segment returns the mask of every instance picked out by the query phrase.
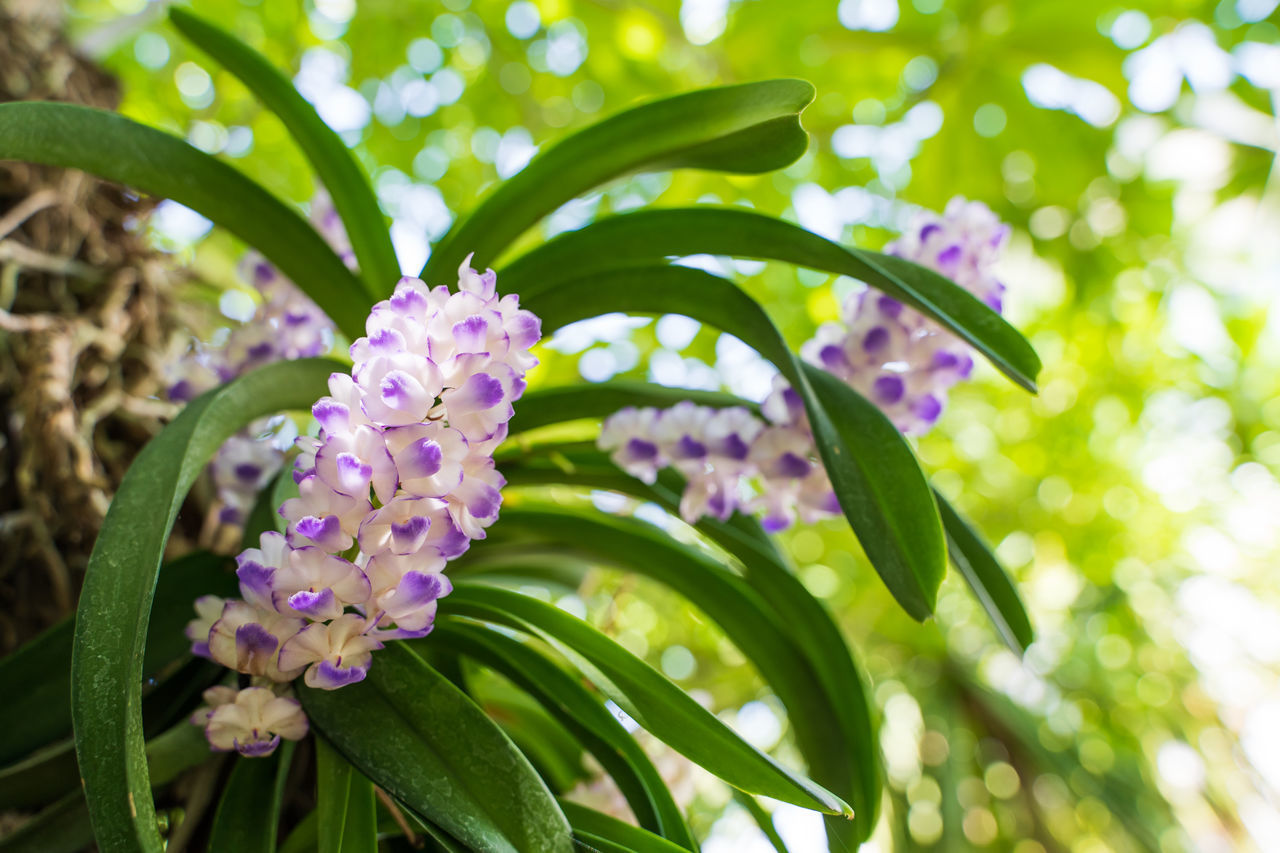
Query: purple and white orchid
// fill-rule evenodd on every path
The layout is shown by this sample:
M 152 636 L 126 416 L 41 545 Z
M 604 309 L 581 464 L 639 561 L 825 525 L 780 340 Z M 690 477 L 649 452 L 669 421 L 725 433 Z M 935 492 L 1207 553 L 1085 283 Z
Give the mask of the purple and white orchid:
M 619 467 L 647 483 L 653 483 L 660 469 L 674 466 L 688 483 L 679 506 L 682 517 L 691 523 L 706 515 L 725 520 L 737 509 L 759 512 L 766 530 L 777 531 L 790 526 L 797 516 L 809 521 L 841 513 L 832 488 L 818 456 L 800 395 L 779 377 L 761 409 L 767 424 L 741 407 L 717 411 L 685 401 L 667 410 L 624 408 L 605 419 L 598 442 Z M 803 359 L 837 376 L 878 406 L 905 435 L 922 435 L 932 427 L 942 412 L 949 388 L 969 375 L 975 363 L 968 345 L 919 312 L 886 295 L 868 289 L 851 295 L 842 306 L 842 322 L 823 324 L 801 350 Z M 1005 288 L 992 272 L 1010 232 L 984 204 L 955 198 L 942 216 L 922 211 L 907 232 L 885 250 L 948 276 L 999 313 Z
M 334 324 L 308 296 L 256 251 L 248 251 L 239 263 L 241 277 L 254 286 L 260 300 L 252 317 L 230 331 L 224 343 L 216 347 L 193 342 L 191 349 L 170 368 L 168 395 L 172 401 L 185 402 L 218 385 L 271 362 L 318 356 L 329 352 L 334 342 Z M 242 526 L 257 495 L 284 465 L 284 450 L 276 439 L 279 420 L 261 419 L 226 441 L 209 465 L 219 505 L 217 519 L 221 524 Z M 335 251 L 354 269 L 354 254 L 327 193 L 320 189 L 311 201 L 312 220 Z
M 301 674 L 311 688 L 334 689 L 362 680 L 385 640 L 426 636 L 432 628 L 438 600 L 453 589 L 441 572 L 497 519 L 505 482 L 494 466 L 493 451 L 504 438 L 515 400 L 524 392 L 524 372 L 537 362 L 528 350 L 540 338 L 540 322 L 511 296 L 498 298 L 494 272 L 476 273 L 466 258 L 460 270 L 458 291 L 405 277 L 390 298 L 374 306 L 363 337 L 351 344 L 352 372 L 330 376 L 330 393 L 312 407 L 320 428 L 317 438 L 301 437 L 293 471 L 299 494 L 281 505 L 287 532 L 262 534 L 259 547 L 244 550 L 237 559 L 241 599 L 200 598 L 187 632 L 195 651 L 253 679 L 254 689 L 282 686 Z M 202 717 L 214 748 L 234 748 L 246 755 L 266 755 L 298 728 L 278 705 L 262 704 L 243 711 L 222 711 L 228 700 Z

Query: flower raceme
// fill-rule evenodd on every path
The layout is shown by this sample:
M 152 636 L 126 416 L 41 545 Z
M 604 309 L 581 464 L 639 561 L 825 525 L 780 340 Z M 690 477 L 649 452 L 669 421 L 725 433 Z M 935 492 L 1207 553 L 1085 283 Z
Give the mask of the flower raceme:
M 818 457 L 800 396 L 779 377 L 762 407 L 767 424 L 741 407 L 717 411 L 685 401 L 667 410 L 624 408 L 605 420 L 598 443 L 623 470 L 651 484 L 662 467 L 674 466 L 688 481 L 680 506 L 681 516 L 691 523 L 707 514 L 724 521 L 738 508 L 761 513 L 764 526 L 771 531 L 785 529 L 798 515 L 808 521 L 841 512 Z M 930 430 L 942 412 L 949 388 L 969 375 L 974 363 L 969 346 L 924 315 L 887 296 L 866 289 L 845 299 L 841 322 L 824 324 L 800 350 L 804 360 L 832 373 L 877 405 L 905 435 L 920 435 Z M 1004 288 L 992 271 L 1010 231 L 984 204 L 955 198 L 942 216 L 926 211 L 885 251 L 946 275 L 998 312 L 1002 309 Z
M 231 330 L 221 347 L 197 344 L 171 368 L 168 395 L 175 402 L 186 402 L 214 386 L 272 362 L 324 355 L 334 346 L 334 324 L 308 296 L 256 251 L 249 251 L 240 262 L 240 275 L 254 287 L 262 301 L 248 322 Z M 285 458 L 272 433 L 279 419 L 258 420 L 223 444 L 209 467 L 220 505 L 218 521 L 231 525 L 242 525 L 259 491 L 279 472 Z M 321 189 L 311 202 L 312 221 L 329 244 L 351 268 L 356 262 L 343 226 L 327 194 Z
M 930 430 L 942 412 L 949 388 L 969 376 L 975 363 L 969 346 L 929 318 L 890 297 L 868 290 L 850 295 L 842 307 L 842 323 L 825 323 L 801 349 L 803 359 L 836 375 L 877 405 L 905 435 L 922 435 Z M 995 311 L 1001 312 L 1005 287 L 993 273 L 1010 231 L 985 204 L 954 198 L 942 216 L 923 211 L 903 236 L 887 246 L 885 251 L 939 272 L 974 294 Z
M 781 402 L 771 399 L 764 409 L 778 417 L 768 424 L 743 407 L 716 409 L 684 401 L 666 410 L 626 407 L 605 420 L 598 443 L 623 470 L 651 484 L 662 467 L 675 467 L 688 483 L 679 506 L 682 517 L 691 524 L 706 514 L 724 521 L 737 509 L 762 512 L 765 527 L 774 532 L 788 527 L 799 513 L 808 522 L 840 512 L 802 412 L 798 417 Z M 781 388 L 773 393 L 776 398 L 784 393 Z
M 438 600 L 452 590 L 442 571 L 497 519 L 505 482 L 494 466 L 493 451 L 505 437 L 514 402 L 523 394 L 525 372 L 537 362 L 528 350 L 540 338 L 540 322 L 512 296 L 498 297 L 494 273 L 471 270 L 469 256 L 460 269 L 457 291 L 404 277 L 390 298 L 375 305 L 366 323 L 366 335 L 351 344 L 352 372 L 331 374 L 328 394 L 313 406 L 319 436 L 299 438 L 293 474 L 299 493 L 279 508 L 287 522 L 286 533 L 264 532 L 258 547 L 244 550 L 237 559 L 241 599 L 200 598 L 187 631 L 195 652 L 251 677 L 254 685 L 229 699 L 219 692 L 193 720 L 204 724 L 212 747 L 254 755 L 269 754 L 280 738 L 295 739 L 306 733 L 285 705 L 273 704 L 262 696 L 293 702 L 272 691 L 301 675 L 308 686 L 331 690 L 364 679 L 375 653 L 387 640 L 422 637 L 431 631 Z

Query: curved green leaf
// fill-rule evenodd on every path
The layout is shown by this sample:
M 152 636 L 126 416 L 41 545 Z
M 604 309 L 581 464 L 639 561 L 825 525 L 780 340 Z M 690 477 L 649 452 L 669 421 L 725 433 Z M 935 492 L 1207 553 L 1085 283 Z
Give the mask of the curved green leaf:
M 36 102 L 0 103 L 0 160 L 12 159 L 78 169 L 186 205 L 260 250 L 267 259 L 308 294 L 349 338 L 363 335 L 364 321 L 372 301 L 365 288 L 304 218 L 240 172 L 175 137 L 104 110 L 68 104 Z
M 423 642 L 442 645 L 467 656 L 504 675 L 535 698 L 579 739 L 591 752 L 615 781 L 641 824 L 689 850 L 697 850 L 697 845 L 667 787 L 643 749 L 601 702 L 575 679 L 541 654 L 522 643 L 484 626 L 467 623 L 445 614 L 437 622 L 431 636 Z
M 475 252 L 474 264 L 491 266 L 517 237 L 565 202 L 612 179 L 632 173 L 683 168 L 754 174 L 784 167 L 802 156 L 809 138 L 800 126 L 799 113 L 814 97 L 814 88 L 803 80 L 783 79 L 721 87 L 688 93 L 631 108 L 572 135 L 537 155 L 521 172 L 503 183 L 435 246 L 421 277 L 432 284 L 452 271 L 468 252 Z
M 348 763 L 323 737 L 316 737 L 318 841 L 318 853 L 376 853 L 378 848 L 376 801 L 373 784 Z
M 554 547 L 557 551 L 647 576 L 675 590 L 715 622 L 759 672 L 785 706 L 801 752 L 815 781 L 842 797 L 853 799 L 858 792 L 859 762 L 876 762 L 876 752 L 863 730 L 848 728 L 833 698 L 827 694 L 805 650 L 795 643 L 791 627 L 740 577 L 722 568 L 716 559 L 697 549 L 676 541 L 657 528 L 634 519 L 582 514 L 566 510 L 509 508 L 490 532 L 485 552 L 514 551 L 507 559 L 518 562 L 530 543 Z
M 1033 392 L 1041 361 L 1017 329 L 971 293 L 935 272 L 905 260 L 838 244 L 789 222 L 743 209 L 702 206 L 694 208 L 650 209 L 603 218 L 579 230 L 562 235 L 516 259 L 501 271 L 498 280 L 505 291 L 520 294 L 523 300 L 609 268 L 653 262 L 666 257 L 709 254 L 780 261 L 858 279 L 919 310 L 975 347 L 1014 382 Z
M 238 757 L 222 794 L 213 821 L 207 849 L 234 851 L 238 853 L 274 853 L 284 786 L 295 745 L 286 741 L 271 756 L 264 758 Z
M 227 32 L 179 7 L 169 9 L 170 20 L 180 32 L 237 76 L 284 124 L 315 170 L 318 178 L 330 195 L 348 236 L 367 290 L 375 299 L 388 295 L 400 277 L 400 271 L 385 218 L 367 178 L 339 136 L 323 122 L 315 110 L 297 91 L 287 77 L 257 52 Z
M 143 449 L 130 468 L 112 502 L 89 561 L 77 613 L 72 659 L 72 711 L 79 763 L 96 836 L 101 847 L 111 850 L 160 850 L 143 743 L 141 700 L 143 657 L 157 572 L 170 530 L 191 485 L 224 440 L 255 418 L 283 410 L 307 408 L 327 390 L 327 376 L 341 364 L 325 359 L 308 359 L 270 364 L 211 391 L 193 401 Z
M 1034 639 L 1034 633 L 1027 612 L 1015 585 L 980 536 L 971 526 L 940 494 L 935 494 L 946 533 L 950 558 L 972 590 L 1004 641 L 1016 652 L 1022 654 Z
M 742 563 L 744 580 L 773 608 L 816 671 L 854 757 L 848 768 L 857 778 L 848 798 L 855 809 L 855 821 L 828 818 L 827 831 L 851 846 L 866 840 L 875 826 L 881 791 L 878 739 L 867 680 L 828 611 L 798 580 L 777 548 L 753 518 L 738 513 L 726 523 L 706 516 L 694 526 Z M 564 484 L 613 490 L 656 503 L 676 516 L 685 483 L 674 471 L 664 471 L 652 486 L 617 469 L 604 453 L 596 450 L 558 451 L 548 446 L 538 455 L 499 463 L 510 486 Z M 601 386 L 579 386 L 582 398 L 573 404 L 579 412 L 589 409 L 591 391 Z M 848 786 L 815 775 L 816 780 L 839 791 Z M 612 404 L 607 394 L 600 402 Z M 612 410 L 604 407 L 598 417 Z
M 443 604 L 447 611 L 535 632 L 569 657 L 606 694 L 652 734 L 734 787 L 831 814 L 851 814 L 850 807 L 822 787 L 782 766 L 743 741 L 733 731 L 646 664 L 588 624 L 552 606 L 512 591 L 460 581 Z
M 553 793 L 558 796 L 591 779 L 593 775 L 584 762 L 587 750 L 563 723 L 550 713 L 533 697 L 490 672 L 472 670 L 463 677 L 466 691 L 478 702 L 528 758 Z M 433 638 L 439 633 L 433 630 Z
M 379 652 L 366 680 L 331 692 L 299 686 L 299 696 L 314 727 L 356 768 L 391 796 L 463 843 L 485 851 L 569 851 L 572 845 L 568 825 L 546 786 L 522 754 L 472 700 L 402 644 L 393 644 Z
M 568 800 L 561 799 L 560 804 L 574 831 L 575 836 L 587 849 L 610 853 L 683 853 L 686 849 L 648 831 Z
M 776 366 L 803 398 L 819 453 L 842 508 L 872 564 L 896 600 L 914 619 L 923 620 L 931 615 L 947 562 L 942 527 L 930 487 L 907 441 L 881 411 L 834 376 L 798 360 L 761 307 L 732 282 L 696 269 L 678 266 L 646 266 L 609 269 L 538 292 L 523 302 L 542 318 L 545 331 L 571 322 L 616 310 L 682 314 L 717 327 L 740 338 Z

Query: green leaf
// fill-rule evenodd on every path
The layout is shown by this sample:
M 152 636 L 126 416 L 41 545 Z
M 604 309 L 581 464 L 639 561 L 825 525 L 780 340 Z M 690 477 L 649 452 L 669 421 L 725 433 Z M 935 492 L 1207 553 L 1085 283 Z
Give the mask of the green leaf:
M 572 847 L 568 825 L 548 789 L 522 754 L 474 702 L 402 644 L 393 644 L 379 652 L 366 680 L 331 692 L 300 686 L 299 695 L 315 729 L 368 778 L 401 803 L 472 848 L 493 851 L 567 851 Z
M 972 590 L 1004 641 L 1016 652 L 1022 654 L 1035 638 L 1029 617 L 1015 585 L 981 537 L 940 494 L 935 494 L 946 533 L 950 558 Z
M 288 78 L 261 55 L 227 32 L 179 7 L 169 10 L 170 20 L 180 32 L 239 78 L 283 123 L 300 147 L 328 192 L 343 223 L 367 290 L 376 299 L 388 295 L 400 277 L 400 269 L 389 235 L 388 225 L 367 178 L 340 137 L 324 123 L 315 110 L 298 92 Z
M 67 618 L 0 662 L 0 688 L 8 696 L 0 706 L 0 731 L 6 733 L 0 747 L 0 765 L 71 734 L 70 680 L 74 619 Z M 142 671 L 144 679 L 149 679 L 190 650 L 190 645 L 182 630 L 193 615 L 192 602 L 202 594 L 233 595 L 237 585 L 226 558 L 206 552 L 195 552 L 167 564 L 161 571 L 155 594 L 155 620 L 149 631 Z
M 328 375 L 341 365 L 327 359 L 308 359 L 270 364 L 211 391 L 193 401 L 143 449 L 130 468 L 112 501 L 89 562 L 77 613 L 72 660 L 72 710 L 79 763 L 96 836 L 103 849 L 160 851 L 161 843 L 156 828 L 143 743 L 141 704 L 144 641 L 147 635 L 156 577 L 169 532 L 191 485 L 224 440 L 255 418 L 283 410 L 305 409 L 326 392 Z
M 517 237 L 565 202 L 614 178 L 640 172 L 687 168 L 753 175 L 784 167 L 798 159 L 807 147 L 808 138 L 799 121 L 799 113 L 814 97 L 814 87 L 802 80 L 780 79 L 701 90 L 633 107 L 574 134 L 537 155 L 521 172 L 497 187 L 468 217 L 452 229 L 434 248 L 421 277 L 429 283 L 443 281 L 469 252 L 475 252 L 474 265 L 492 265 Z
M 444 614 L 438 620 L 430 637 L 421 642 L 440 645 L 467 656 L 504 675 L 536 699 L 580 740 L 615 781 L 641 825 L 690 850 L 697 850 L 697 845 L 666 785 L 643 749 L 601 702 L 576 679 L 535 650 L 486 626 L 471 624 Z
M 649 732 L 734 787 L 828 813 L 851 814 L 849 806 L 817 784 L 791 771 L 749 745 L 718 719 L 649 666 L 586 623 L 550 605 L 512 591 L 459 581 L 443 605 L 447 611 L 503 624 L 538 634 L 571 659 L 598 687 Z
M 465 689 L 524 753 L 554 793 L 558 795 L 593 777 L 584 762 L 586 752 L 583 746 L 566 727 L 527 693 L 486 671 L 472 670 L 463 677 Z M 426 648 L 418 645 L 419 650 L 426 652 Z M 436 643 L 435 650 L 444 648 Z M 433 631 L 433 639 L 439 632 Z
M 108 111 L 68 104 L 33 102 L 0 103 L 0 160 L 11 159 L 78 169 L 190 207 L 255 247 L 287 277 L 304 290 L 349 338 L 360 337 L 372 300 L 363 286 L 304 218 L 238 171 L 177 138 Z
M 377 826 L 376 799 L 372 782 L 353 767 L 322 737 L 316 737 L 318 835 L 319 853 L 377 853 Z
M 803 398 L 819 452 L 841 506 L 870 561 L 894 597 L 910 615 L 920 621 L 930 617 L 946 565 L 944 538 L 931 490 L 908 442 L 883 413 L 837 378 L 797 359 L 762 308 L 732 282 L 696 269 L 678 266 L 646 266 L 602 270 L 589 278 L 573 280 L 524 300 L 526 307 L 542 317 L 544 331 L 554 330 L 568 323 L 612 311 L 684 314 L 735 335 L 770 360 Z
M 859 777 L 858 763 L 877 761 L 877 753 L 863 728 L 845 725 L 851 721 L 839 712 L 837 701 L 848 701 L 847 691 L 837 697 L 827 694 L 805 651 L 794 642 L 792 626 L 740 577 L 724 569 L 715 558 L 691 546 L 677 542 L 656 527 L 633 519 L 608 517 L 598 513 L 587 515 L 565 510 L 542 510 L 517 507 L 505 510 L 502 519 L 491 529 L 485 552 L 514 551 L 508 559 L 518 562 L 530 543 L 650 577 L 678 592 L 719 626 L 768 683 L 787 710 L 798 745 L 814 780 L 839 796 L 854 799 L 861 793 L 854 779 Z
M 563 798 L 559 803 L 574 830 L 575 837 L 588 848 L 606 853 L 684 853 L 685 849 L 653 833 Z
M 504 291 L 520 294 L 522 302 L 576 279 L 586 278 L 607 269 L 652 262 L 671 256 L 708 254 L 781 261 L 826 272 L 854 277 L 919 310 L 975 347 L 1014 382 L 1033 392 L 1040 367 L 1039 357 L 1016 329 L 971 293 L 937 273 L 903 259 L 843 246 L 781 219 L 741 209 L 704 206 L 694 208 L 650 209 L 608 217 L 556 238 L 514 260 L 497 277 Z
M 271 756 L 263 758 L 238 757 L 221 796 L 213 821 L 207 849 L 234 851 L 238 853 L 275 853 L 276 843 L 284 785 L 288 774 L 295 745 L 285 741 Z
M 694 527 L 742 562 L 744 580 L 772 607 L 816 671 L 854 758 L 846 764 L 855 780 L 835 781 L 813 772 L 816 780 L 839 793 L 852 786 L 848 800 L 855 808 L 855 821 L 827 818 L 827 832 L 851 846 L 866 840 L 875 826 L 881 794 L 878 739 L 867 680 L 831 616 L 794 575 L 781 552 L 753 518 L 738 513 L 725 523 L 705 516 Z M 603 452 L 592 449 L 574 451 L 546 445 L 537 455 L 514 458 L 499 465 L 510 486 L 568 484 L 597 489 L 609 489 L 652 501 L 676 516 L 685 482 L 673 471 L 664 471 L 652 486 L 618 470 Z M 577 399 L 563 401 L 576 413 L 590 413 L 595 389 L 607 391 L 596 402 L 598 418 L 612 411 L 613 394 L 601 384 L 576 386 Z M 547 392 L 537 391 L 524 398 L 536 398 Z

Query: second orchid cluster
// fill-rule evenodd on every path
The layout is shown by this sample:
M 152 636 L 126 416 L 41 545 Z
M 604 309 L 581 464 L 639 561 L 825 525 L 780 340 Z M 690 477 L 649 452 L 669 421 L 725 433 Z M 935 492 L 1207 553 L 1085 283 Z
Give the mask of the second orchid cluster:
M 738 510 L 761 513 L 764 527 L 773 533 L 791 525 L 798 515 L 807 522 L 838 514 L 841 510 L 820 460 L 798 394 L 780 382 L 762 408 L 767 421 L 740 407 L 717 409 L 683 401 L 668 409 L 626 407 L 605 420 L 598 443 L 619 467 L 647 483 L 654 483 L 659 470 L 670 465 L 688 481 L 679 506 L 682 518 L 691 524 L 706 514 L 724 521 Z
M 242 278 L 252 284 L 260 300 L 248 321 L 227 331 L 225 340 L 216 346 L 193 341 L 190 349 L 170 367 L 168 397 L 175 402 L 187 402 L 207 390 L 269 363 L 324 355 L 332 349 L 335 337 L 334 324 L 309 297 L 257 251 L 248 251 L 238 266 Z M 224 442 L 209 467 L 218 502 L 217 522 L 236 527 L 243 525 L 258 495 L 282 468 L 289 436 L 280 434 L 284 418 L 261 418 Z M 327 193 L 320 189 L 311 201 L 311 218 L 321 235 L 350 268 L 356 261 L 342 223 Z
M 807 522 L 841 512 L 817 453 L 800 396 L 780 376 L 762 407 L 767 423 L 741 407 L 718 410 L 684 401 L 667 410 L 625 408 L 606 418 L 597 444 L 625 471 L 651 484 L 662 467 L 674 466 L 688 481 L 679 507 L 683 518 L 691 523 L 706 515 L 725 520 L 737 509 L 760 514 L 765 528 L 773 533 L 789 526 L 798 515 Z M 800 351 L 804 360 L 836 376 L 871 401 L 906 435 L 922 435 L 932 428 L 945 406 L 949 389 L 969 375 L 974 365 L 970 346 L 926 316 L 891 297 L 869 290 L 852 293 L 842 305 L 842 322 L 823 324 Z M 907 231 L 885 251 L 945 275 L 999 313 L 1003 307 L 1004 286 L 993 272 L 1010 232 L 986 205 L 955 198 L 941 215 L 922 211 Z
M 497 297 L 495 274 L 469 269 L 469 257 L 459 272 L 459 289 L 429 288 L 418 279 L 402 279 L 391 298 L 375 305 L 366 325 L 367 335 L 352 344 L 353 372 L 330 375 L 329 392 L 311 410 L 320 426 L 318 438 L 301 437 L 293 474 L 299 493 L 279 508 L 288 523 L 285 534 L 269 532 L 237 558 L 241 599 L 200 598 L 187 632 L 195 651 L 251 678 L 253 686 L 237 692 L 205 696 L 211 704 L 196 714 L 215 748 L 266 755 L 273 740 L 306 731 L 293 714 L 302 710 L 279 688 L 301 675 L 308 686 L 331 690 L 362 680 L 384 640 L 422 637 L 431 630 L 438 600 L 452 589 L 442 571 L 497 519 L 504 480 L 494 467 L 493 451 L 506 435 L 513 402 L 523 394 L 525 372 L 537 362 L 528 350 L 541 337 L 538 317 L 519 308 L 517 296 Z

